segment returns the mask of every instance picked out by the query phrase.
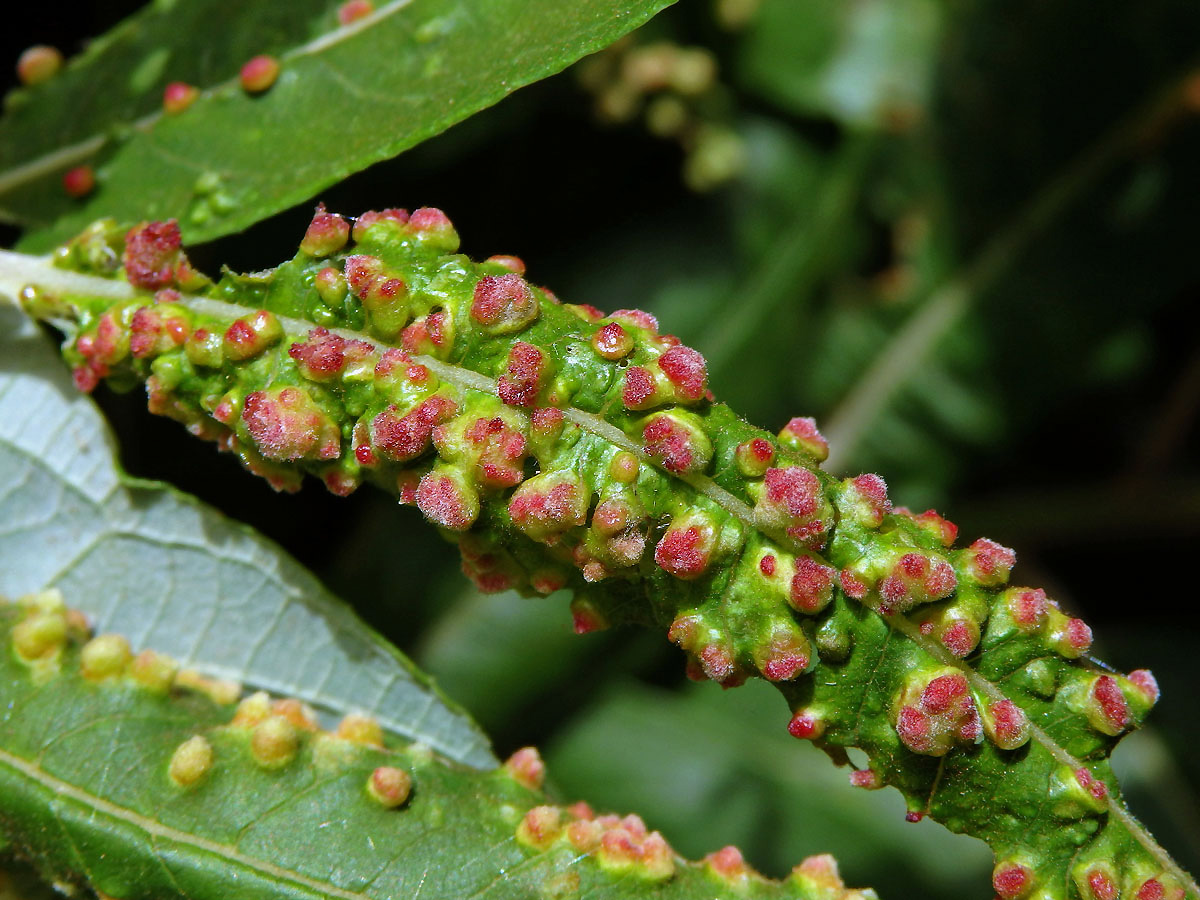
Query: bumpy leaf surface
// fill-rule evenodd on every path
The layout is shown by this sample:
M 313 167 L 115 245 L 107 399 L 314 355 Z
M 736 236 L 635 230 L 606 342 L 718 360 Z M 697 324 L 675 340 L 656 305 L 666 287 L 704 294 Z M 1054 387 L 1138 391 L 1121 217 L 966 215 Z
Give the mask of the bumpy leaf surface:
M 125 231 L 102 221 L 60 252 L 58 264 L 85 274 L 30 277 L 45 289 L 25 292 L 26 309 L 70 324 L 66 355 L 83 390 L 105 378 L 146 381 L 151 409 L 228 448 L 279 489 L 296 490 L 307 471 L 341 494 L 370 481 L 414 505 L 460 546 L 466 573 L 484 590 L 516 589 L 546 593 L 569 586 L 577 631 L 636 621 L 660 628 L 687 653 L 691 674 L 732 686 L 755 674 L 777 684 L 795 712 L 788 729 L 846 763 L 846 747 L 859 747 L 870 761 L 850 779 L 860 787 L 894 786 L 904 794 L 913 819 L 927 815 L 988 842 L 997 856 L 993 887 L 1002 898 L 1195 897 L 1196 888 L 1123 807 L 1107 759 L 1115 740 L 1139 724 L 1158 694 L 1148 671 L 1119 675 L 1087 657 L 1092 632 L 1036 588 L 1007 585 L 1016 554 L 984 538 L 957 548 L 957 528 L 936 513 L 893 508 L 879 476 L 836 479 L 819 470 L 828 447 L 810 419 L 794 418 L 775 436 L 748 425 L 707 392 L 705 360 L 635 309 L 611 313 L 566 304 L 524 278 L 524 262 L 499 256 L 476 265 L 457 253 L 458 237 L 440 210 L 369 212 L 354 223 L 318 210 L 295 259 L 272 271 L 209 282 L 189 267 L 173 225 L 153 222 Z
M 11 308 L 0 310 L 0 352 L 10 364 L 0 377 L 0 594 L 15 596 L 50 585 L 82 597 L 82 606 L 102 628 L 128 634 L 138 645 L 151 645 L 215 676 L 298 697 L 324 711 L 358 708 L 376 714 L 390 731 L 430 745 L 446 756 L 483 769 L 495 765 L 486 737 L 464 713 L 438 693 L 428 680 L 277 546 L 197 502 L 162 485 L 131 480 L 116 469 L 107 427 L 92 404 L 80 401 L 50 347 L 25 318 Z
M 503 767 L 484 772 L 447 763 L 422 745 L 384 742 L 378 722 L 350 715 L 331 731 L 322 730 L 304 704 L 257 693 L 237 703 L 202 682 L 180 683 L 169 659 L 150 650 L 134 655 L 127 641 L 111 634 L 88 640 L 85 623 L 64 606 L 59 592 L 41 592 L 0 608 L 0 835 L 33 861 L 48 879 L 131 900 L 246 898 L 438 898 L 705 898 L 728 891 L 758 899 L 869 900 L 875 893 L 844 890 L 829 856 L 802 861 L 785 882 L 769 881 L 750 870 L 730 847 L 695 865 L 676 857 L 660 834 L 648 831 L 637 816 L 595 815 L 585 804 L 555 807 L 540 790 L 545 770 L 532 747 L 517 752 Z
M 5 217 L 35 229 L 24 238 L 28 249 L 45 249 L 104 213 L 130 218 L 178 216 L 192 242 L 234 233 L 371 164 L 393 156 L 504 98 L 516 89 L 557 72 L 645 22 L 672 0 L 586 0 L 565 4 L 549 0 L 394 0 L 367 5 L 371 13 L 342 26 L 336 0 L 240 4 L 203 2 L 155 3 L 99 40 L 55 78 L 14 95 L 0 130 L 0 207 Z M 258 53 L 276 56 L 283 67 L 269 90 L 249 94 L 239 83 L 239 68 Z M 92 166 L 98 187 L 83 201 L 63 193 L 62 174 L 78 165 Z M 186 82 L 202 92 L 186 110 L 170 115 L 162 113 L 165 85 Z

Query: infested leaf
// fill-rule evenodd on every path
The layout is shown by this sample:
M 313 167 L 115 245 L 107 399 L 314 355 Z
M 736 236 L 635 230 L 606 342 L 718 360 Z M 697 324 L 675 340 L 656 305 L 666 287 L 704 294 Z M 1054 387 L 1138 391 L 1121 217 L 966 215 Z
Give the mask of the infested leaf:
M 734 687 L 755 674 L 777 684 L 794 713 L 787 729 L 846 764 L 848 747 L 867 753 L 850 778 L 859 788 L 898 787 L 914 822 L 926 816 L 989 842 L 997 857 L 993 886 L 1004 899 L 1059 896 L 1054 886 L 1069 883 L 1080 897 L 1102 897 L 1101 882 L 1178 897 L 1195 895 L 1196 887 L 1123 806 L 1107 759 L 1117 738 L 1139 725 L 1159 694 L 1149 672 L 1115 673 L 1088 657 L 1092 632 L 1039 589 L 1008 585 L 1016 554 L 985 538 L 957 547 L 957 527 L 936 513 L 893 508 L 880 476 L 837 479 L 819 469 L 829 447 L 811 419 L 795 417 L 774 435 L 752 427 L 707 393 L 705 361 L 640 311 L 573 307 L 525 280 L 526 264 L 509 256 L 473 264 L 455 253 L 459 238 L 443 212 L 427 208 L 366 213 L 355 224 L 319 209 L 294 259 L 273 270 L 209 283 L 190 268 L 169 223 L 122 229 L 100 222 L 59 254 L 65 273 L 8 253 L 0 261 L 39 287 L 24 293 L 26 309 L 64 324 L 70 335 L 65 354 L 84 390 L 104 377 L 147 380 L 151 408 L 222 442 L 279 489 L 295 490 L 308 472 L 339 494 L 370 482 L 411 503 L 460 546 L 466 572 L 484 591 L 512 588 L 546 594 L 569 586 L 577 631 L 630 621 L 659 627 L 688 654 L 690 674 Z
M 550 0 L 489 2 L 469 0 L 381 1 L 368 16 L 340 26 L 337 1 L 307 0 L 298 4 L 227 4 L 207 2 L 154 4 L 98 41 L 58 77 L 15 95 L 0 130 L 0 207 L 5 217 L 29 228 L 22 246 L 32 250 L 48 248 L 101 214 L 130 219 L 179 217 L 191 242 L 236 232 L 371 164 L 393 156 L 498 101 L 520 87 L 555 73 L 645 22 L 671 0 L 589 0 L 564 6 Z M 238 78 L 241 66 L 259 53 L 279 58 L 279 77 L 256 94 L 244 89 Z M 84 164 L 96 172 L 96 188 L 80 201 L 65 195 L 61 182 L 64 172 Z M 180 80 L 201 90 L 184 111 L 168 116 L 161 109 L 164 85 Z M 198 54 L 192 49 L 199 33 L 218 49 Z

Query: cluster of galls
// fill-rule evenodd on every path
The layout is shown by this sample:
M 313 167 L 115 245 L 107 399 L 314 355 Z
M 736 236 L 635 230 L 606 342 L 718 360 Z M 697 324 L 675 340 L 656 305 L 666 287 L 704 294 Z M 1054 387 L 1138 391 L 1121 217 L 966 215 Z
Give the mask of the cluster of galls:
M 1072 862 L 1070 878 L 1081 900 L 1183 900 L 1187 895 L 1185 887 L 1172 875 L 1155 863 L 1144 860 L 1130 861 L 1120 853 L 1100 854 L 1089 852 Z M 1033 861 L 1020 857 L 1002 859 L 994 866 L 992 883 L 998 900 L 1037 900 L 1042 897 L 1061 897 L 1061 884 L 1047 884 L 1040 879 Z
M 18 598 L 21 619 L 11 629 L 11 643 L 17 659 L 27 666 L 36 681 L 43 682 L 63 673 L 63 662 L 71 645 L 78 646 L 78 672 L 85 681 L 98 685 L 132 685 L 161 696 L 190 691 L 202 693 L 221 706 L 237 703 L 242 688 L 237 683 L 209 678 L 193 670 L 181 669 L 173 659 L 149 648 L 135 654 L 124 636 L 109 633 L 93 637 L 85 615 L 66 607 L 61 591 L 50 590 Z M 240 700 L 228 725 L 215 730 L 245 746 L 251 760 L 262 769 L 279 769 L 294 761 L 307 740 L 316 759 L 345 760 L 358 746 L 383 751 L 385 738 L 380 724 L 370 716 L 347 714 L 333 731 L 322 730 L 313 711 L 300 701 L 288 698 L 274 700 L 261 691 Z M 197 733 L 177 746 L 164 767 L 168 781 L 179 789 L 196 788 L 208 779 L 217 761 L 212 737 Z M 367 795 L 388 809 L 406 802 L 413 782 L 407 770 L 393 766 L 378 766 L 371 773 L 364 787 Z M 409 750 L 420 757 L 425 752 L 415 745 Z
M 705 361 L 643 312 L 566 305 L 525 279 L 525 265 L 514 256 L 496 256 L 476 266 L 457 254 L 458 235 L 439 209 L 384 209 L 349 221 L 318 207 L 296 259 L 272 273 L 229 277 L 212 287 L 187 264 L 172 224 L 152 223 L 130 230 L 117 254 L 109 231 L 92 228 L 63 252 L 61 263 L 104 274 L 121 266 L 133 286 L 155 292 L 155 304 L 126 303 L 89 313 L 71 351 L 78 383 L 85 389 L 127 363 L 147 380 L 151 409 L 184 420 L 197 433 L 218 439 L 279 488 L 295 489 L 307 470 L 341 494 L 369 479 L 392 491 L 458 540 L 467 574 L 484 590 L 531 589 L 542 593 L 604 579 L 656 579 L 674 606 L 668 637 L 688 653 L 690 673 L 732 686 L 754 671 L 775 682 L 792 681 L 826 659 L 845 659 L 855 634 L 826 613 L 840 593 L 891 619 L 906 616 L 953 661 L 985 652 L 980 667 L 1019 655 L 1034 696 L 1061 696 L 1101 734 L 1113 737 L 1137 723 L 1155 693 L 1149 673 L 1122 678 L 1072 668 L 1062 679 L 1043 656 L 1077 659 L 1090 647 L 1091 631 L 1036 590 L 1005 587 L 1016 557 L 1011 550 L 984 538 L 954 550 L 957 528 L 936 513 L 892 509 L 884 480 L 872 474 L 837 481 L 818 471 L 829 449 L 812 419 L 794 418 L 775 436 L 753 431 L 710 405 Z M 915 753 L 936 756 L 989 739 L 1003 751 L 1020 747 L 1030 736 L 1026 712 L 1017 702 L 980 695 L 963 669 L 947 666 L 910 672 L 894 690 L 891 708 L 896 740 Z M 322 323 L 304 335 L 286 335 L 283 323 L 266 308 L 225 320 L 203 311 L 247 295 Z M 604 600 L 579 593 L 572 608 L 580 632 L 606 625 Z M 814 706 L 798 709 L 790 727 L 796 736 L 818 738 L 827 730 L 824 711 Z M 191 304 L 177 292 L 199 289 L 209 303 Z M 710 478 L 720 472 L 727 500 Z
M 824 900 L 875 900 L 875 891 L 848 889 L 843 883 L 835 860 L 829 855 L 812 856 L 797 864 L 782 883 L 768 878 L 752 868 L 735 846 L 728 846 L 707 855 L 696 864 L 680 859 L 659 832 L 649 830 L 641 818 L 635 814 L 620 816 L 612 814 L 596 815 L 587 803 L 579 802 L 567 807 L 544 805 L 534 807 L 527 812 L 517 828 L 516 836 L 521 845 L 543 853 L 561 845 L 593 859 L 601 870 L 619 876 L 657 883 L 669 881 L 684 867 L 697 870 L 718 890 L 732 890 L 740 895 L 755 891 L 755 895 L 820 898 Z

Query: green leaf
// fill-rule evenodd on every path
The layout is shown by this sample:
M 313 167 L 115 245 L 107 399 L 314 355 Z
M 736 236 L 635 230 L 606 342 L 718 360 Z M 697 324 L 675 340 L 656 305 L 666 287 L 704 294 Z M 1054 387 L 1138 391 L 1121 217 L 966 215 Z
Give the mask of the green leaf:
M 129 220 L 179 218 L 190 241 L 202 241 L 241 230 L 378 161 L 390 158 L 504 98 L 518 88 L 555 73 L 643 23 L 672 0 L 582 0 L 566 5 L 554 0 L 390 0 L 365 19 L 339 27 L 336 2 L 311 0 L 298 4 L 228 4 L 208 1 L 154 4 L 103 38 L 56 79 L 20 93 L 0 128 L 0 211 L 32 229 L 23 245 L 32 250 L 48 248 L 101 214 Z M 278 56 L 283 70 L 270 90 L 254 97 L 241 89 L 236 76 L 243 61 L 260 52 Z M 204 92 L 183 114 L 166 116 L 159 113 L 163 84 L 177 80 L 194 82 Z M 68 167 L 85 163 L 95 167 L 99 187 L 83 202 L 65 197 L 59 179 Z
M 480 768 L 495 765 L 487 740 L 468 716 L 439 692 L 433 684 L 277 546 L 188 497 L 159 484 L 130 479 L 115 468 L 110 436 L 94 405 L 76 393 L 44 338 L 11 308 L 0 308 L 0 352 L 9 364 L 0 375 L 0 523 L 0 594 L 15 596 L 50 585 L 68 591 L 102 628 L 128 634 L 138 645 L 150 645 L 210 674 L 299 698 L 331 714 L 356 708 L 376 715 L 391 732 L 426 743 L 448 757 Z
M 474 265 L 457 253 L 458 235 L 440 210 L 364 214 L 354 226 L 330 213 L 316 215 L 295 258 L 273 270 L 208 282 L 190 270 L 171 227 L 157 223 L 131 231 L 101 222 L 59 253 L 59 270 L 25 256 L 0 254 L 8 278 L 33 282 L 23 305 L 69 329 L 65 355 L 84 388 L 103 378 L 148 384 L 151 408 L 233 448 L 250 468 L 281 489 L 296 490 L 307 472 L 342 494 L 370 482 L 415 505 L 461 548 L 465 571 L 484 590 L 572 591 L 577 630 L 632 621 L 663 629 L 688 654 L 691 673 L 733 686 L 756 674 L 776 683 L 794 713 L 789 728 L 845 764 L 849 747 L 867 753 L 855 784 L 898 787 L 913 818 L 930 817 L 991 844 L 1005 892 L 1041 898 L 1094 894 L 1097 879 L 1139 891 L 1198 896 L 1200 891 L 1125 808 L 1107 760 L 1117 738 L 1139 725 L 1159 694 L 1150 673 L 1116 674 L 1087 657 L 1092 632 L 1037 589 L 1007 585 L 1016 554 L 984 538 L 956 548 L 957 528 L 936 514 L 893 509 L 880 477 L 836 478 L 818 468 L 829 449 L 811 421 L 796 419 L 776 435 L 754 428 L 707 394 L 705 361 L 638 311 L 601 312 L 565 304 L 524 280 L 520 262 L 505 257 Z
M 872 900 L 874 891 L 845 891 L 830 858 L 809 859 L 782 883 L 765 880 L 726 853 L 718 862 L 688 863 L 634 817 L 596 816 L 589 808 L 552 806 L 540 788 L 545 769 L 532 747 L 519 751 L 502 767 L 485 772 L 450 764 L 419 744 L 380 743 L 360 719 L 358 731 L 322 732 L 302 708 L 256 694 L 235 705 L 157 677 L 157 657 L 132 657 L 129 645 L 113 635 L 86 640 L 55 592 L 41 592 L 18 605 L 0 604 L 0 835 L 33 861 L 47 879 L 130 900 L 221 900 L 232 897 L 266 900 L 389 898 L 639 898 L 701 900 L 729 891 L 758 900 Z

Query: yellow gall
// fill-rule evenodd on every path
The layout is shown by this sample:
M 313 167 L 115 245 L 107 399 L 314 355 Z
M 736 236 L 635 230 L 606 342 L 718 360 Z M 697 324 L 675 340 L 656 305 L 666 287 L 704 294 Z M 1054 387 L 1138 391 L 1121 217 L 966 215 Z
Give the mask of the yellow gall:
M 342 739 L 366 746 L 381 748 L 383 744 L 383 731 L 378 721 L 373 717 L 361 714 L 351 713 L 344 717 L 335 730 L 335 736 Z
M 64 614 L 56 612 L 36 612 L 28 616 L 12 629 L 12 638 L 14 647 L 19 656 L 27 662 L 48 657 L 59 651 L 65 645 L 67 634 L 67 624 Z
M 255 94 L 265 92 L 275 83 L 280 71 L 280 64 L 277 59 L 269 55 L 260 55 L 252 58 L 242 66 L 239 77 L 242 88 L 248 93 Z
M 517 783 L 531 790 L 539 790 L 544 782 L 545 772 L 545 766 L 536 747 L 525 747 L 515 752 L 504 764 L 504 768 Z
M 220 705 L 229 705 L 235 703 L 242 694 L 242 686 L 236 682 L 210 678 L 194 670 L 180 670 L 175 679 L 175 686 L 205 694 L 216 703 Z
M 264 768 L 275 768 L 284 766 L 293 760 L 299 748 L 300 738 L 298 729 L 287 719 L 277 716 L 271 716 L 255 726 L 251 735 L 251 752 L 257 763 Z
M 613 456 L 609 466 L 609 475 L 615 480 L 622 483 L 630 483 L 636 480 L 639 469 L 639 462 L 637 456 L 628 451 L 620 451 Z
M 196 735 L 179 745 L 173 753 L 168 768 L 168 776 L 175 785 L 182 788 L 191 787 L 203 779 L 211 769 L 214 757 L 214 751 L 209 741 L 202 736 Z
M 348 0 L 338 8 L 338 22 L 343 26 L 359 20 L 371 14 L 374 10 L 373 4 L 368 0 Z
M 293 698 L 285 698 L 274 701 L 271 706 L 272 714 L 285 719 L 299 729 L 311 732 L 319 731 L 319 723 L 313 710 L 301 701 Z
M 543 805 L 531 808 L 525 815 L 516 832 L 517 840 L 524 845 L 536 849 L 545 849 L 555 842 L 562 832 L 561 812 L 558 807 Z
M 128 642 L 123 636 L 114 634 L 105 634 L 92 639 L 83 648 L 80 655 L 80 666 L 83 677 L 91 681 L 102 681 L 123 675 L 132 660 L 133 655 Z
M 16 68 L 17 74 L 21 83 L 27 86 L 37 85 L 48 80 L 58 73 L 63 64 L 63 58 L 61 52 L 56 48 L 46 45 L 35 45 L 26 49 L 19 57 Z
M 230 725 L 237 727 L 252 727 L 266 720 L 271 714 L 271 703 L 269 695 L 265 692 L 259 691 L 247 697 L 240 702 Z
M 25 613 L 39 612 L 52 613 L 66 613 L 65 601 L 62 592 L 57 588 L 24 595 L 18 598 L 17 603 Z
M 147 649 L 140 652 L 130 663 L 129 673 L 133 680 L 155 693 L 166 693 L 174 682 L 178 666 L 172 658 L 156 651 Z
M 377 767 L 369 777 L 367 783 L 367 792 L 373 799 L 385 808 L 395 808 L 405 803 L 410 796 L 412 785 L 412 778 L 405 770 L 394 767 Z

